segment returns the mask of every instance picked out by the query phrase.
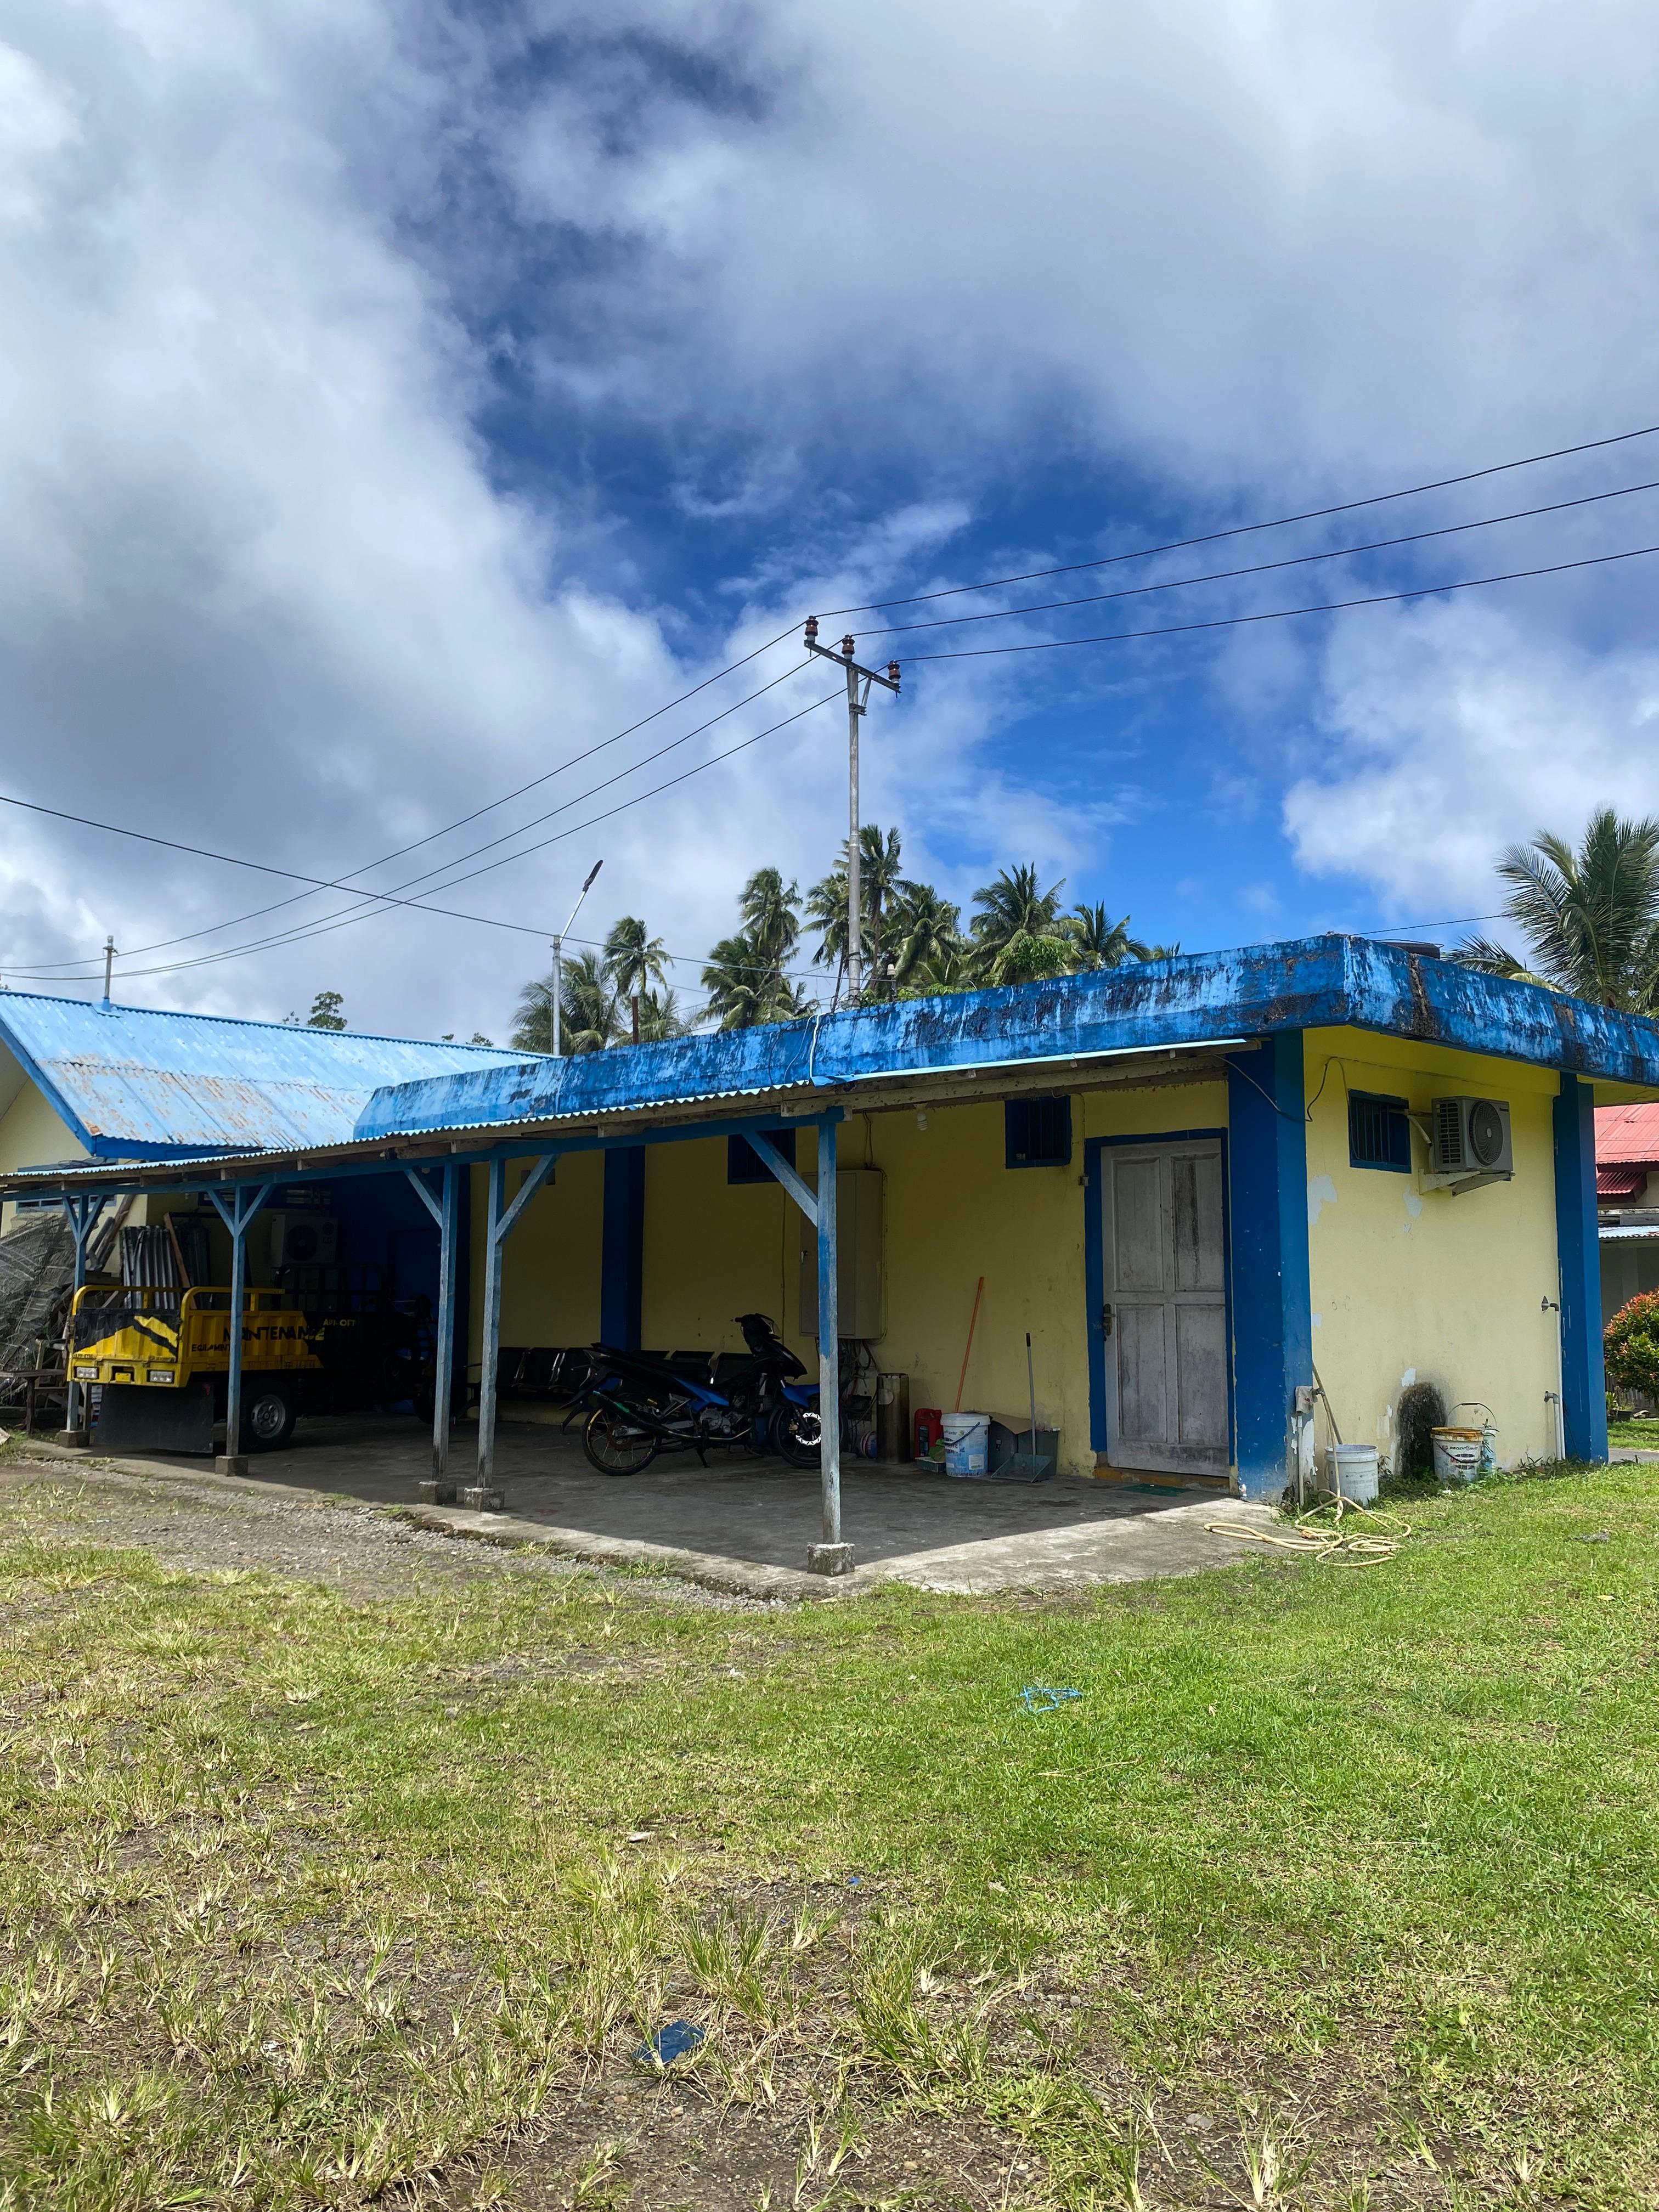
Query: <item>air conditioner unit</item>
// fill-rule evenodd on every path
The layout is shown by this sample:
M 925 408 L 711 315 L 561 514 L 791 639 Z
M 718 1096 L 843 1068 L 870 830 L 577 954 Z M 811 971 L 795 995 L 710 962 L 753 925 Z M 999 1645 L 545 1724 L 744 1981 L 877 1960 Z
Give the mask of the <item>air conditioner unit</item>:
M 1432 1186 L 1449 1182 L 1454 1190 L 1469 1189 L 1486 1182 L 1512 1177 L 1513 1169 L 1510 1108 L 1506 1102 L 1469 1097 L 1442 1097 L 1431 1101 L 1430 1127 L 1430 1173 L 1427 1180 Z
M 272 1265 L 276 1268 L 334 1264 L 337 1256 L 338 1222 L 331 1213 L 279 1211 L 272 1216 Z

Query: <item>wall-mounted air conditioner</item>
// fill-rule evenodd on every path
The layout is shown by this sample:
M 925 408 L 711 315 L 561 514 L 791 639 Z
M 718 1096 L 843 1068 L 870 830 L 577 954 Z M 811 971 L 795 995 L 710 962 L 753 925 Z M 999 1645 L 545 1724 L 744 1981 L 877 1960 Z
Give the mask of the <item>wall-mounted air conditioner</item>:
M 275 1268 L 334 1264 L 337 1257 L 338 1223 L 331 1213 L 279 1211 L 272 1215 L 272 1264 Z
M 1510 1108 L 1507 1102 L 1464 1096 L 1435 1097 L 1431 1102 L 1428 1131 L 1430 1158 L 1425 1186 L 1462 1192 L 1514 1176 Z

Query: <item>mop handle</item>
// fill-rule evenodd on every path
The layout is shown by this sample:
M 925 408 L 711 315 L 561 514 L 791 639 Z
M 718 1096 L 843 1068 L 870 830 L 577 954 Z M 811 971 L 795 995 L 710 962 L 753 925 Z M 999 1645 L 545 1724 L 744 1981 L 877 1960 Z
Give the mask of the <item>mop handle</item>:
M 978 1280 L 963 1364 L 953 1411 L 960 1412 L 962 1400 L 977 1317 L 986 1279 L 981 1276 Z

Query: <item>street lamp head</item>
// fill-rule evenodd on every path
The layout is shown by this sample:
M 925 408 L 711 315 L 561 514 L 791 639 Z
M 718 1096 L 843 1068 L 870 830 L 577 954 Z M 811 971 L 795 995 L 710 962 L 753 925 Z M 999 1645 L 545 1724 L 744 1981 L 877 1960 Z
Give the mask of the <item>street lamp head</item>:
M 852 635 L 844 635 L 841 643 L 841 651 L 843 656 L 849 659 L 853 656 L 855 647 L 855 641 Z
M 592 886 L 604 864 L 602 859 L 596 861 L 585 881 L 582 889 L 584 896 Z

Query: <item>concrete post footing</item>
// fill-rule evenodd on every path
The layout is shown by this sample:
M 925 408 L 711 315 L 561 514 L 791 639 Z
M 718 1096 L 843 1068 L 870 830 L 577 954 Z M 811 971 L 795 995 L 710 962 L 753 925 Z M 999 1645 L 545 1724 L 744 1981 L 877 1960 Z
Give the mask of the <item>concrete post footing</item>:
M 218 1455 L 214 1461 L 214 1468 L 216 1474 L 240 1477 L 246 1477 L 249 1470 L 249 1462 L 246 1455 Z
M 440 1505 L 453 1505 L 456 1503 L 458 1485 L 453 1479 L 426 1478 L 417 1480 L 417 1493 L 422 1503 Z
M 86 1448 L 89 1443 L 89 1434 L 86 1431 L 76 1429 L 67 1429 L 57 1433 L 55 1440 L 58 1445 L 66 1448 Z
M 459 1486 L 455 1494 L 456 1503 L 463 1508 L 472 1510 L 499 1512 L 504 1509 L 504 1492 L 500 1489 L 490 1486 L 469 1485 Z
M 810 1547 L 807 1554 L 807 1571 L 831 1577 L 848 1575 L 853 1572 L 854 1565 L 854 1546 L 849 1542 L 818 1544 Z

